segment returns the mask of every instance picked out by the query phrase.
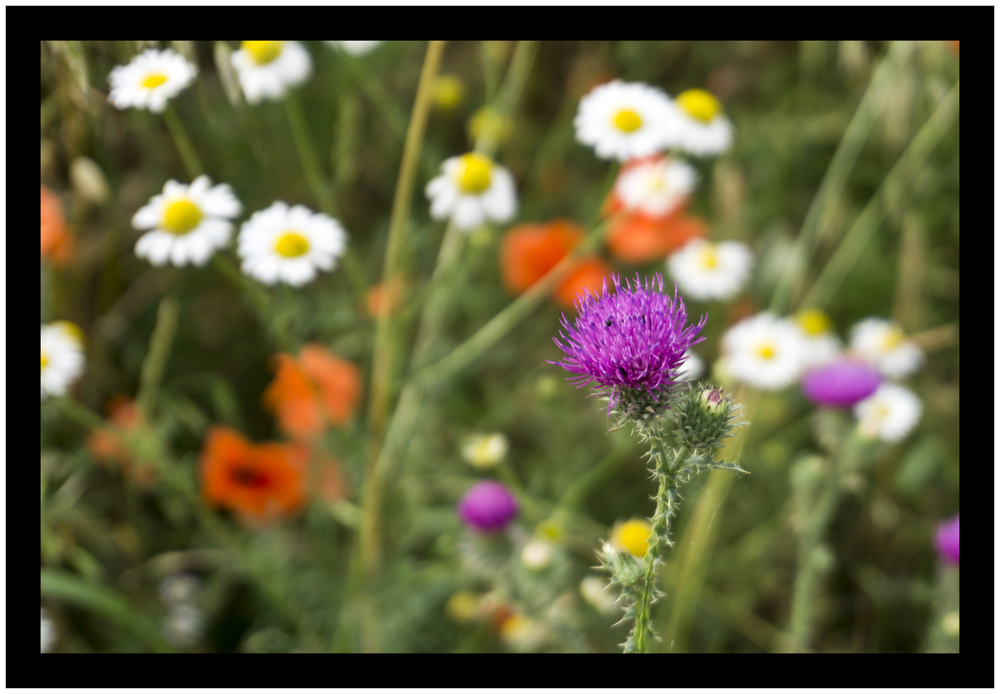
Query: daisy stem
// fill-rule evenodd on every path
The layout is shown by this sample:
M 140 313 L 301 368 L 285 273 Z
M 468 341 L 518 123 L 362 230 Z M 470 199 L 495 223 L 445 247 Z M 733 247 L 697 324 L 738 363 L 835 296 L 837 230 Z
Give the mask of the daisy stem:
M 295 353 L 294 346 L 288 335 L 277 327 L 273 299 L 267 294 L 265 290 L 239 271 L 230 259 L 221 253 L 217 253 L 212 259 L 213 266 L 232 283 L 249 302 L 255 311 L 259 320 L 272 336 L 282 352 Z
M 151 416 L 154 396 L 162 377 L 169 356 L 170 346 L 176 329 L 179 310 L 178 302 L 168 296 L 160 301 L 157 318 L 150 340 L 148 353 L 142 365 L 139 388 L 136 399 L 141 411 Z
M 382 282 L 383 291 L 387 292 L 400 275 L 413 193 L 433 92 L 433 87 L 441 62 L 445 41 L 431 41 L 428 46 L 406 137 L 390 219 Z M 380 439 L 394 377 L 397 343 L 393 338 L 395 321 L 392 312 L 386 310 L 379 313 L 373 351 L 372 382 L 368 422 L 370 439 L 374 442 Z
M 958 117 L 959 105 L 959 83 L 958 81 L 921 128 L 884 179 L 876 192 L 845 234 L 802 301 L 802 306 L 822 308 L 828 304 L 860 257 L 889 212 L 901 203 L 904 194 L 922 170 L 929 156 Z
M 863 146 L 890 93 L 895 78 L 913 51 L 912 43 L 898 41 L 893 43 L 871 81 L 841 139 L 807 212 L 787 263 L 774 291 L 769 310 L 781 315 L 788 311 L 795 297 L 801 295 L 801 286 L 807 269 L 809 257 L 823 229 L 832 221 L 837 202 Z
M 174 140 L 175 144 L 190 178 L 193 180 L 202 174 L 204 170 L 194 147 L 181 120 L 173 106 L 169 102 L 163 113 L 163 118 Z

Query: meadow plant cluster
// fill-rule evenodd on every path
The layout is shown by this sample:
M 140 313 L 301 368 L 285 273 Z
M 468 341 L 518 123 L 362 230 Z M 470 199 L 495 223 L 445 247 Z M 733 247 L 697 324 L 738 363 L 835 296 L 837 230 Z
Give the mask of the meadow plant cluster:
M 139 651 L 260 652 L 436 651 L 722 652 L 958 650 L 958 43 L 954 42 L 137 42 L 60 42 L 41 46 L 41 652 Z

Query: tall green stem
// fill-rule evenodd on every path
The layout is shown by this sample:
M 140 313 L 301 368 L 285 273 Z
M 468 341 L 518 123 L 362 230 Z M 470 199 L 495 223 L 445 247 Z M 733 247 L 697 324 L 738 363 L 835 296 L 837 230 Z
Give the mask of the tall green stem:
M 163 113 L 164 120 L 173 138 L 178 151 L 190 177 L 193 180 L 202 174 L 204 170 L 196 151 L 174 107 L 168 103 Z

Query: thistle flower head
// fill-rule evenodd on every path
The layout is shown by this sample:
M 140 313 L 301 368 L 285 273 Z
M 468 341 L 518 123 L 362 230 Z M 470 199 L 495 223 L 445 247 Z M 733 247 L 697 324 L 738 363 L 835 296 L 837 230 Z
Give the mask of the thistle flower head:
M 579 376 L 570 378 L 579 387 L 596 382 L 600 388 L 610 389 L 608 413 L 621 401 L 651 400 L 660 402 L 675 382 L 685 358 L 685 349 L 703 339 L 697 336 L 708 318 L 704 315 L 697 324 L 688 324 L 684 302 L 675 292 L 673 297 L 663 294 L 663 276 L 658 274 L 642 283 L 639 277 L 622 285 L 618 276 L 613 275 L 614 291 L 610 291 L 605 280 L 601 296 L 590 294 L 578 295 L 575 305 L 578 315 L 571 325 L 563 314 L 559 338 L 553 339 L 566 355 L 563 361 L 552 362 Z

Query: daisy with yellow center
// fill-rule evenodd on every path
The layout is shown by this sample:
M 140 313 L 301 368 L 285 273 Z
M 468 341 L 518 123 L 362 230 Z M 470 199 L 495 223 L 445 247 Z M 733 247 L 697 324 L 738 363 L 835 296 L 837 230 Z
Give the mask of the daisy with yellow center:
M 669 146 L 696 156 L 702 156 L 721 153 L 730 147 L 733 135 L 733 125 L 724 114 L 720 103 L 715 96 L 703 89 L 690 89 L 679 94 L 675 99 L 675 119 L 669 129 Z
M 882 383 L 873 395 L 855 405 L 854 410 L 861 432 L 872 438 L 877 438 L 887 442 L 896 442 L 902 440 L 913 428 L 919 420 L 922 410 L 922 405 L 918 397 L 910 390 L 900 385 L 889 383 Z
M 913 342 L 908 340 L 898 323 L 885 319 L 870 317 L 855 325 L 851 332 L 850 349 L 853 353 L 871 363 L 887 378 L 902 378 L 916 371 L 923 361 L 923 351 Z
M 723 336 L 722 343 L 727 375 L 734 379 L 765 390 L 778 390 L 794 383 L 800 376 L 803 368 L 802 359 L 804 348 L 800 331 L 790 320 L 780 319 L 770 313 L 762 313 L 735 324 Z
M 442 174 L 431 180 L 424 191 L 431 201 L 430 212 L 431 217 L 438 220 L 450 218 L 460 230 L 473 230 L 487 221 L 502 223 L 510 220 L 517 211 L 517 195 L 513 177 L 507 169 L 496 164 L 488 158 L 477 152 L 448 158 L 442 165 Z
M 70 384 L 80 376 L 84 368 L 83 339 L 82 331 L 74 324 L 67 321 L 57 321 L 41 327 L 41 398 L 64 395 Z
M 346 249 L 347 234 L 338 221 L 322 213 L 316 213 L 301 205 L 290 207 L 284 202 L 278 201 L 268 208 L 255 213 L 242 225 L 238 239 L 238 253 L 242 260 L 242 270 L 267 285 L 283 282 L 295 286 L 301 286 L 313 280 L 318 271 L 332 271 Z
M 197 69 L 182 56 L 170 49 L 162 50 L 148 49 L 135 57 L 128 65 L 114 67 L 108 78 L 111 88 L 108 98 L 109 102 L 119 109 L 134 108 L 148 109 L 155 113 L 163 113 L 168 101 L 187 87 L 197 74 Z
M 137 242 L 135 248 L 136 255 L 145 259 L 160 267 L 168 262 L 180 267 L 190 264 L 202 267 L 216 251 L 228 244 L 233 228 L 232 219 L 241 213 L 242 206 L 227 184 L 213 185 L 209 176 L 201 176 L 188 186 L 173 180 L 167 181 L 161 194 L 156 195 L 133 216 L 132 224 L 136 229 L 148 231 Z
M 648 550 L 648 540 L 653 528 L 648 521 L 640 519 L 633 519 L 626 522 L 617 524 L 612 532 L 612 543 L 620 549 L 628 550 L 631 554 L 640 559 L 644 557 Z
M 667 217 L 680 209 L 694 189 L 697 178 L 697 174 L 693 168 L 684 162 L 666 157 L 655 156 L 634 161 L 625 166 L 617 179 L 613 190 L 616 200 L 623 209 L 644 214 L 653 217 Z
M 746 244 L 734 241 L 713 242 L 703 239 L 694 239 L 668 258 L 667 267 L 682 294 L 686 297 L 703 301 L 714 300 L 727 300 L 736 296 L 746 284 L 753 266 L 753 256 Z
M 829 317 L 819 309 L 810 308 L 801 310 L 793 316 L 794 323 L 800 329 L 803 345 L 803 368 L 810 368 L 823 365 L 834 360 L 842 352 L 842 345 L 833 328 L 833 324 Z
M 668 128 L 674 119 L 674 107 L 669 97 L 659 89 L 642 83 L 628 83 L 617 80 L 592 89 L 581 101 L 574 122 L 577 140 L 581 143 L 595 148 L 596 155 L 602 159 L 615 158 L 622 161 L 654 154 L 667 147 Z
M 508 439 L 501 433 L 497 432 L 489 434 L 476 434 L 468 437 L 462 447 L 462 456 L 469 464 L 478 469 L 486 469 L 494 466 L 501 462 L 508 452 L 509 446 Z
M 240 84 L 248 103 L 256 104 L 265 99 L 276 100 L 282 98 L 288 89 L 304 82 L 311 72 L 312 64 L 308 51 L 298 42 L 290 41 L 242 41 L 239 49 L 231 55 L 232 63 L 237 72 Z

